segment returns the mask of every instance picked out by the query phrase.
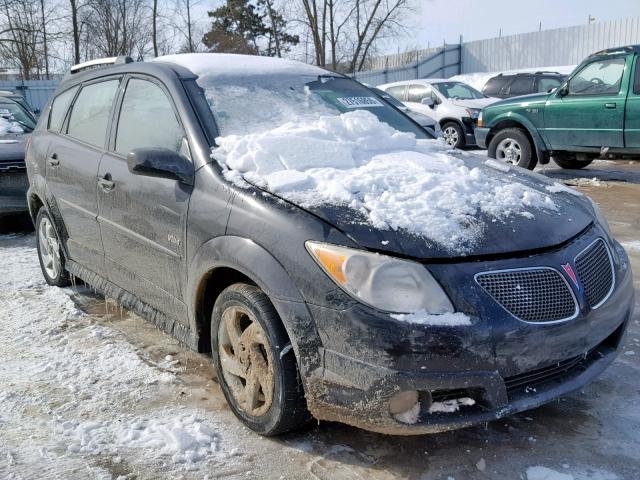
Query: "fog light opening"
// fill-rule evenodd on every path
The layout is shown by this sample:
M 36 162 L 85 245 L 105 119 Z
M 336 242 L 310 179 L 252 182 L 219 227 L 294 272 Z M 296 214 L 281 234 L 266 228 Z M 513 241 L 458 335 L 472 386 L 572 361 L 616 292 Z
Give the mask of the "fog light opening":
M 421 408 L 421 404 L 418 392 L 413 390 L 399 392 L 393 395 L 389 402 L 389 411 L 395 420 L 405 424 L 414 424 L 418 422 Z

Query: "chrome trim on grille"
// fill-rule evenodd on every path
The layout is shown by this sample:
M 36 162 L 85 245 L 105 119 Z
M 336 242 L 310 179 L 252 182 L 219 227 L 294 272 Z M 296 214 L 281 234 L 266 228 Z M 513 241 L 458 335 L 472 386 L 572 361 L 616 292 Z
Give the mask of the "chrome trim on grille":
M 576 273 L 580 275 L 577 268 L 577 259 L 586 252 L 590 249 L 598 242 L 602 242 L 603 245 L 608 256 L 611 269 L 611 287 L 607 293 L 599 303 L 591 307 L 592 311 L 596 309 L 603 305 L 609 298 L 613 292 L 615 288 L 616 282 L 616 278 L 614 265 L 611 253 L 606 241 L 602 237 L 598 237 L 586 247 L 577 254 L 574 258 L 573 262 L 576 267 Z M 586 290 L 584 283 L 580 277 L 579 278 L 583 288 Z
M 574 292 L 566 278 L 557 269 L 550 267 L 523 267 L 521 268 L 494 270 L 479 272 L 474 275 L 474 280 L 502 309 L 518 320 L 528 324 L 545 325 L 560 323 L 569 321 L 574 319 L 579 315 L 580 311 L 578 302 Z M 543 270 L 547 270 L 555 272 L 562 280 L 570 293 L 574 303 L 575 309 L 572 316 L 561 319 L 545 321 L 531 321 L 522 319 L 518 317 L 511 312 L 504 306 L 490 293 L 482 286 L 478 280 L 478 277 L 482 275 L 514 272 L 535 271 L 540 271 Z

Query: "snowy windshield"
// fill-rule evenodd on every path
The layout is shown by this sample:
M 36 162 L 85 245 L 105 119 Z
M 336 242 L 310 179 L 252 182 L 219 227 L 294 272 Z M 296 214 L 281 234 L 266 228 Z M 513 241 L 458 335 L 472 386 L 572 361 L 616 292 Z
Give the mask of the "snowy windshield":
M 0 102 L 0 133 L 21 133 L 25 131 L 30 132 L 35 128 L 35 122 L 31 116 L 18 104 L 12 101 Z
M 460 82 L 441 82 L 432 84 L 445 98 L 455 100 L 470 100 L 487 98 L 482 93 L 470 86 Z
M 403 114 L 392 107 L 366 87 L 350 79 L 333 76 L 318 76 L 281 74 L 243 77 L 228 77 L 208 78 L 202 75 L 197 82 L 205 90 L 205 95 L 216 120 L 221 136 L 244 135 L 270 130 L 289 122 L 299 122 L 312 121 L 324 116 L 338 116 L 343 113 L 364 110 L 373 114 L 381 121 L 402 132 L 412 133 L 418 138 L 432 138 Z

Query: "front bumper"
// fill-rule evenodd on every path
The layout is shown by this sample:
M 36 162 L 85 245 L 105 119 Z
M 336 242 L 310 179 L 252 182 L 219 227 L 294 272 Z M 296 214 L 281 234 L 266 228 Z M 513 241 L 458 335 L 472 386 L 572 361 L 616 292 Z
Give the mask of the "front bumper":
M 478 147 L 485 149 L 487 148 L 487 144 L 486 140 L 490 129 L 485 127 L 476 127 L 474 131 L 475 141 Z
M 312 371 L 302 371 L 310 411 L 318 419 L 342 422 L 369 430 L 390 434 L 423 434 L 461 428 L 536 407 L 582 387 L 602 372 L 616 357 L 633 310 L 634 299 L 631 268 L 622 248 L 613 247 L 619 259 L 616 263 L 616 286 L 606 303 L 596 310 L 584 310 L 577 318 L 557 324 L 532 324 L 520 321 L 500 308 L 492 308 L 491 301 L 475 291 L 468 264 L 442 266 L 442 271 L 430 266 L 433 274 L 441 279 L 449 271 L 445 284 L 458 286 L 458 293 L 448 292 L 458 309 L 470 313 L 472 326 L 438 327 L 395 322 L 387 315 L 357 304 L 343 310 L 308 305 L 321 341 L 319 366 Z M 573 251 L 579 251 L 602 232 L 595 228 L 560 251 L 535 256 L 501 261 L 500 265 L 507 268 L 534 262 L 555 264 Z M 419 392 L 420 408 L 417 423 L 403 423 L 389 413 L 389 402 L 396 393 L 407 390 Z M 431 402 L 463 397 L 473 398 L 477 404 L 449 413 L 428 413 Z M 472 267 L 485 271 L 488 263 L 497 262 L 478 262 Z M 480 305 L 474 311 L 473 303 Z

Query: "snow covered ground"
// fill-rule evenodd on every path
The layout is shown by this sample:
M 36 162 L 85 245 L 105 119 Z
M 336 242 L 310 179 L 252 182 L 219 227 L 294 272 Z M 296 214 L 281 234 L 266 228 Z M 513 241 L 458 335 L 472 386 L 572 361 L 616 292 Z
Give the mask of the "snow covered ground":
M 0 219 L 0 367 L 0 479 L 157 479 L 251 478 L 270 479 L 394 479 L 444 480 L 489 479 L 553 480 L 634 480 L 640 477 L 640 389 L 640 311 L 631 322 L 624 353 L 598 380 L 580 392 L 541 408 L 474 428 L 424 437 L 387 437 L 327 422 L 277 439 L 261 439 L 240 425 L 227 408 L 206 356 L 192 353 L 144 321 L 83 288 L 63 289 L 47 287 L 40 276 L 33 233 L 14 233 Z M 640 270 L 640 164 L 597 162 L 584 171 L 561 171 L 550 165 L 543 172 L 560 182 L 579 178 L 599 180 L 576 186 L 599 201 L 613 231 L 630 253 L 636 273 Z

